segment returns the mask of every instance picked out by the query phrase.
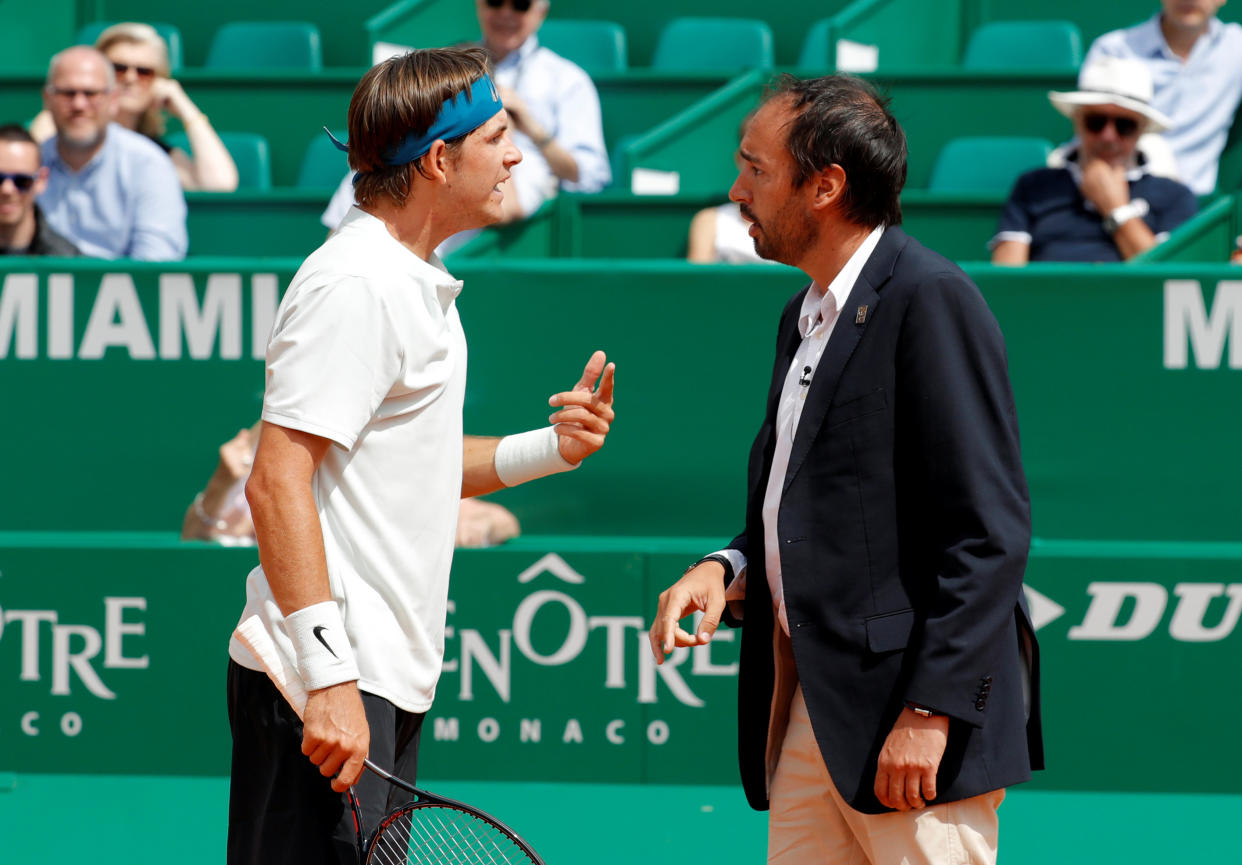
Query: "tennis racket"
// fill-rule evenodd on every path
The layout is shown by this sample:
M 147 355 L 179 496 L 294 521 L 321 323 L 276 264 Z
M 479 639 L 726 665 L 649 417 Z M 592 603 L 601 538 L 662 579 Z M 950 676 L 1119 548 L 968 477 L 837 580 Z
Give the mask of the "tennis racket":
M 366 865 L 536 865 L 544 865 L 543 861 L 527 843 L 510 828 L 490 815 L 469 805 L 424 791 L 378 767 L 368 759 L 364 761 L 365 768 L 413 797 L 410 802 L 395 809 L 365 838 L 359 805 L 353 789 L 349 790 L 349 799 L 354 812 L 359 860 Z M 270 637 L 257 616 L 252 616 L 238 625 L 234 635 L 263 666 L 268 676 L 300 718 L 306 705 L 307 693 L 296 669 Z

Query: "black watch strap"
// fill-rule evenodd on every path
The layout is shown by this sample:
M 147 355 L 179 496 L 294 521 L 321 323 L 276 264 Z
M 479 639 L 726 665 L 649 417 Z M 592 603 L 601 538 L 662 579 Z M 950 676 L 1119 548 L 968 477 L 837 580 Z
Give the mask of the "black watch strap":
M 726 586 L 734 580 L 735 576 L 733 567 L 728 557 L 721 554 L 710 554 L 693 563 L 686 571 L 687 572 L 700 565 L 709 561 L 717 562 L 723 566 L 725 573 L 725 582 Z

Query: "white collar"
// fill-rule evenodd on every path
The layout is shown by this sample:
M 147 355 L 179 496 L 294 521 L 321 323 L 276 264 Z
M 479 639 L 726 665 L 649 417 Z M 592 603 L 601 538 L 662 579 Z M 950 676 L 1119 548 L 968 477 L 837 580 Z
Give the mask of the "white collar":
M 1070 173 L 1075 185 L 1080 187 L 1082 182 L 1082 168 L 1078 160 L 1079 152 L 1079 140 L 1075 137 L 1067 147 L 1064 158 L 1064 166 Z M 1130 182 L 1136 181 L 1149 173 L 1146 156 L 1136 147 L 1131 162 L 1126 169 L 1126 179 Z
M 825 290 L 816 282 L 812 283 L 804 298 L 798 322 L 800 334 L 804 339 L 826 322 L 834 320 L 835 314 L 843 308 L 863 268 L 875 249 L 885 229 L 885 225 L 880 225 L 872 230 L 847 261 Z

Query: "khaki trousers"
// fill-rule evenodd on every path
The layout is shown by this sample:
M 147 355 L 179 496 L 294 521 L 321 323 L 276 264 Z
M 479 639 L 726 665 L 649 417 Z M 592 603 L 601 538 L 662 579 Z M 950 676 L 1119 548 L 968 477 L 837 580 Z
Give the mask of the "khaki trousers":
M 1004 789 L 951 803 L 931 805 L 921 810 L 870 815 L 855 811 L 843 800 L 832 781 L 814 735 L 800 685 L 794 684 L 792 696 L 784 712 L 778 702 L 790 682 L 792 655 L 788 650 L 788 638 L 777 628 L 777 690 L 769 743 L 778 753 L 770 783 L 768 865 L 940 865 L 995 865 L 997 859 L 998 809 L 1004 797 Z

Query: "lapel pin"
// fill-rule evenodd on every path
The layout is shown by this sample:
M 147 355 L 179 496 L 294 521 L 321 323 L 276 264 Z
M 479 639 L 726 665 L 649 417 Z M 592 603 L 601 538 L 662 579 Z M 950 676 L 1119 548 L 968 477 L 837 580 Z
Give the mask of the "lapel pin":
M 855 320 L 855 324 L 860 325 L 865 323 L 867 317 L 868 309 L 868 305 L 861 305 L 857 309 Z

